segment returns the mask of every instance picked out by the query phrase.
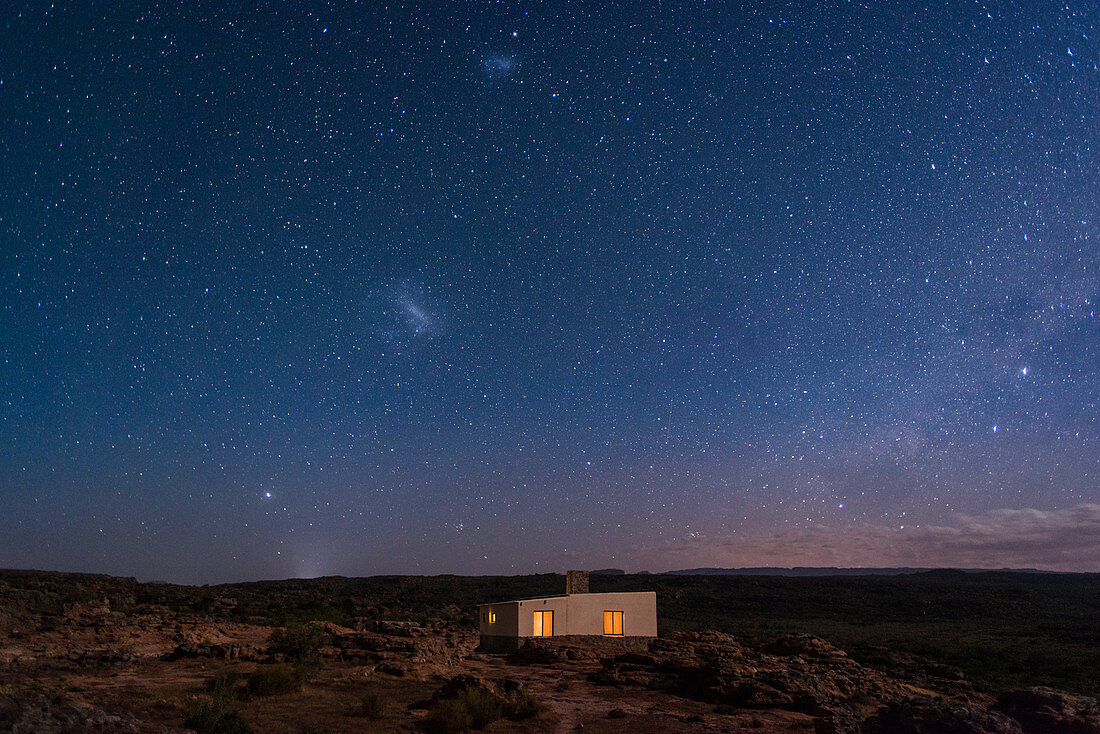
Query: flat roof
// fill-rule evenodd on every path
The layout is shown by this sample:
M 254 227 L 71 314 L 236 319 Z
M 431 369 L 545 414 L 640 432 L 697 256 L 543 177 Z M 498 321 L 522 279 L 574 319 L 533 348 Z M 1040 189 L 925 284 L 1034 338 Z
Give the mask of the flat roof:
M 585 596 L 593 597 L 606 596 L 638 595 L 647 594 L 656 594 L 656 591 L 636 591 L 634 592 L 590 592 L 571 594 L 565 594 L 541 597 L 533 597 L 478 604 L 479 607 L 503 604 L 517 603 L 529 601 L 535 601 Z

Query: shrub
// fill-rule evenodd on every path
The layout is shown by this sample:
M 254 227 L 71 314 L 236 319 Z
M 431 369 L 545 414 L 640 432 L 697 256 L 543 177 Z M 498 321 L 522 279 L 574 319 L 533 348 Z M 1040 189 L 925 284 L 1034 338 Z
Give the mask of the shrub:
M 332 734 L 332 730 L 326 727 L 305 722 L 299 722 L 297 732 L 297 734 Z
M 298 622 L 291 622 L 285 627 L 274 630 L 268 640 L 272 652 L 284 654 L 288 660 L 300 664 L 313 664 L 318 660 L 320 649 L 327 641 L 324 631 L 319 627 Z
M 198 734 L 251 734 L 251 729 L 235 710 L 231 709 L 229 699 L 216 697 L 202 702 L 186 716 L 184 724 L 186 728 L 194 730 Z
M 472 686 L 461 689 L 454 697 L 438 700 L 430 710 L 426 725 L 429 731 L 441 734 L 464 731 L 471 728 L 481 729 L 502 717 L 504 713 L 504 703 L 501 698 L 485 688 Z
M 388 699 L 378 690 L 370 690 L 363 696 L 361 706 L 361 712 L 364 717 L 372 720 L 376 720 L 383 717 L 389 705 Z
M 627 714 L 622 708 L 616 708 L 609 711 L 607 717 L 613 719 L 621 719 L 626 718 Z
M 259 697 L 277 695 L 293 692 L 299 690 L 305 681 L 305 673 L 303 669 L 283 663 L 275 664 L 261 665 L 250 675 L 247 681 L 247 687 L 250 694 Z
M 217 672 L 206 684 L 206 688 L 213 698 L 223 698 L 227 700 L 232 700 L 236 698 L 242 683 L 242 676 L 240 671 L 234 668 L 227 668 Z
M 0 730 L 5 731 L 11 731 L 17 719 L 20 718 L 20 710 L 22 707 L 21 697 L 13 686 L 0 686 Z
M 473 719 L 471 714 L 458 699 L 443 699 L 433 704 L 425 721 L 425 729 L 433 734 L 449 734 L 466 731 L 473 726 Z
M 503 717 L 503 703 L 500 698 L 484 688 L 470 687 L 459 693 L 457 700 L 467 708 L 471 715 L 474 727 L 480 729 Z
M 505 699 L 503 709 L 505 717 L 512 720 L 521 720 L 535 717 L 546 710 L 546 706 L 532 697 L 524 690 L 520 689 L 510 695 Z

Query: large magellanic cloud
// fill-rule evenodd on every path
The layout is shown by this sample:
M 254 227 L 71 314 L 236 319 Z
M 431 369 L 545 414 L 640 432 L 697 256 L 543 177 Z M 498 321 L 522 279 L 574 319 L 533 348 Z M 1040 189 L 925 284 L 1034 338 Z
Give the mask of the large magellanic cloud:
M 1070 508 L 1055 510 L 1021 509 L 999 509 L 980 514 L 959 514 L 950 525 L 898 526 L 868 525 L 787 530 L 778 532 L 703 538 L 638 550 L 638 565 L 655 568 L 790 566 L 1000 568 L 1034 568 L 1057 571 L 1100 572 L 1100 504 L 1086 503 Z

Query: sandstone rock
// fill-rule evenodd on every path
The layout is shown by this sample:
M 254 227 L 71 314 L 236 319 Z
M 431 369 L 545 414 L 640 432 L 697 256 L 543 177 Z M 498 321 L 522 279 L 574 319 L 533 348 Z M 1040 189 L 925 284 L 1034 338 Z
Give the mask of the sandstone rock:
M 566 658 L 562 647 L 553 645 L 544 644 L 533 638 L 524 638 L 519 643 L 516 649 L 509 654 L 508 658 L 510 662 L 518 664 L 535 664 L 550 665 L 564 662 Z
M 133 661 L 135 656 L 131 653 L 110 648 L 103 648 L 99 649 L 89 649 L 71 652 L 68 657 L 75 662 L 92 665 L 101 664 L 110 664 Z
M 862 727 L 864 734 L 1022 734 L 1022 729 L 1016 721 L 996 712 L 955 701 L 912 696 L 891 701 L 874 716 L 864 720 Z
M 164 661 L 173 661 L 185 658 L 212 658 L 224 660 L 232 660 L 241 657 L 242 645 L 235 643 L 208 643 L 187 641 L 177 645 L 172 651 L 163 656 Z
M 97 709 L 75 706 L 60 698 L 39 698 L 20 700 L 10 697 L 0 696 L 0 730 L 17 734 L 73 734 L 79 732 L 95 732 L 99 734 L 172 734 L 183 730 L 148 723 L 132 717 L 112 714 Z
M 331 636 L 338 636 L 354 634 L 355 630 L 350 628 L 344 627 L 328 621 L 310 621 L 307 626 L 314 629 L 318 629 L 324 633 Z
M 377 672 L 397 677 L 405 677 L 408 672 L 408 666 L 407 666 L 395 661 L 389 661 L 378 665 L 375 669 Z
M 760 681 L 748 680 L 728 687 L 722 691 L 723 703 L 734 706 L 750 708 L 778 708 L 787 706 L 795 702 L 791 696 L 776 688 Z
M 1000 696 L 995 708 L 1018 721 L 1026 734 L 1100 734 L 1100 703 L 1094 698 L 1070 694 L 1048 688 L 1037 687 L 1033 688 L 1012 690 Z
M 405 621 L 385 620 L 380 620 L 375 623 L 375 631 L 381 634 L 385 635 L 409 637 L 421 637 L 429 634 L 428 630 L 412 622 Z
M 848 657 L 846 653 L 825 640 L 806 634 L 787 634 L 776 639 L 762 648 L 763 652 L 779 656 L 794 656 L 826 658 Z
M 854 716 L 847 714 L 834 714 L 814 719 L 814 734 L 862 734 L 862 729 L 860 721 Z
M 416 651 L 416 645 L 411 639 L 403 638 L 397 638 L 370 632 L 349 632 L 342 634 L 331 634 L 332 647 L 342 650 L 360 650 L 378 653 L 382 652 L 397 653 L 412 653 Z
M 786 635 L 758 650 L 747 648 L 730 636 L 714 632 L 675 633 L 651 643 L 647 653 L 626 653 L 602 660 L 602 667 L 589 675 L 593 682 L 623 687 L 636 686 L 666 691 L 715 704 L 724 709 L 750 708 L 794 711 L 822 719 L 820 726 L 840 730 L 852 728 L 856 709 L 872 710 L 886 701 L 912 695 L 915 689 L 882 673 L 861 666 L 829 642 L 807 635 Z

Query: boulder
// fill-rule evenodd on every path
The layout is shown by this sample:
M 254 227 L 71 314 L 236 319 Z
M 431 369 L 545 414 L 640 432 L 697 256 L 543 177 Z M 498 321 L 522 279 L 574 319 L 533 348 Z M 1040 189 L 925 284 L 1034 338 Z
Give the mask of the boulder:
M 1002 714 L 961 702 L 935 698 L 912 696 L 891 701 L 874 715 L 863 722 L 862 727 L 864 734 L 1024 734 L 1018 722 Z
M 824 640 L 808 634 L 786 634 L 763 646 L 762 651 L 769 654 L 779 656 L 798 656 L 810 658 L 840 658 L 847 657 L 847 653 Z
M 1010 690 L 999 697 L 995 708 L 1019 722 L 1025 734 L 1100 734 L 1100 703 L 1094 698 L 1071 694 L 1044 687 Z

